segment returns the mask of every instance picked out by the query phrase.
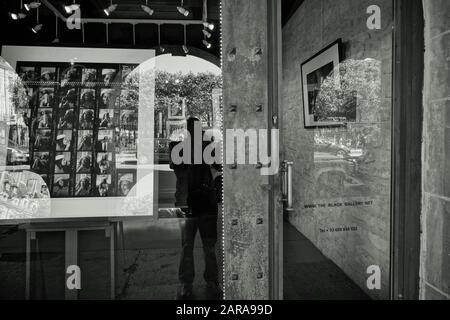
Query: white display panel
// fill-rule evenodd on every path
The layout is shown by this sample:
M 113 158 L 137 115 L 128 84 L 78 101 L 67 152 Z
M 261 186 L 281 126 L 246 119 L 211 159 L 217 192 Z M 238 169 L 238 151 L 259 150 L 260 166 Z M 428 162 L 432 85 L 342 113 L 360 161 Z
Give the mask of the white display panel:
M 25 219 L 84 218 L 109 217 L 140 216 L 153 216 L 157 206 L 155 194 L 154 137 L 155 69 L 155 50 L 86 48 L 76 48 L 68 47 L 62 48 L 46 47 L 5 46 L 2 49 L 2 58 L 8 62 L 12 70 L 16 70 L 18 63 L 26 62 L 49 63 L 65 63 L 79 65 L 94 63 L 105 64 L 121 64 L 140 65 L 132 72 L 137 72 L 139 79 L 139 106 L 137 111 L 138 123 L 137 135 L 139 143 L 137 149 L 136 179 L 135 185 L 127 197 L 116 197 L 102 198 L 98 197 L 82 198 L 68 198 L 28 199 L 40 208 L 39 213 L 33 214 L 32 210 L 27 210 L 27 215 L 19 212 L 19 214 L 0 212 L 0 221 Z M 23 176 L 29 173 L 25 170 Z M 26 203 L 29 209 L 30 204 Z

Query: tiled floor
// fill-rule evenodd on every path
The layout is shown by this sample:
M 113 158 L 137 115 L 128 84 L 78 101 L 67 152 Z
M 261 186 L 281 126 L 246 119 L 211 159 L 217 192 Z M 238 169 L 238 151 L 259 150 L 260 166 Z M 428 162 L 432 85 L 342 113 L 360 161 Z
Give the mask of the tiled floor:
M 287 222 L 284 223 L 284 298 L 287 300 L 369 300 L 370 298 L 336 265 L 330 260 L 325 257 L 313 244 L 290 224 Z

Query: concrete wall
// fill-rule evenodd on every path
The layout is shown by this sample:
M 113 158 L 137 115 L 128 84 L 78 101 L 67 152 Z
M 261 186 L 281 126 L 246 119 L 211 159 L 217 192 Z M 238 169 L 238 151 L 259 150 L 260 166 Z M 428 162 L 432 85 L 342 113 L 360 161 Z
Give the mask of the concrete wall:
M 265 187 L 266 177 L 262 177 L 255 165 L 239 165 L 234 168 L 228 165 L 224 171 L 224 211 L 225 299 L 267 299 L 269 295 L 269 236 L 268 232 L 269 190 Z M 223 87 L 224 121 L 225 129 L 239 128 L 245 130 L 250 128 L 259 129 L 267 128 L 267 93 L 268 66 L 267 45 L 267 0 L 222 0 L 223 12 Z M 263 105 L 263 112 L 257 112 L 257 105 Z M 233 105 L 237 106 L 235 112 L 230 111 Z
M 289 217 L 290 222 L 374 299 L 385 299 L 389 297 L 389 279 L 391 140 L 392 27 L 392 0 L 306 0 L 283 29 L 283 52 L 282 133 L 285 158 L 295 162 L 293 175 L 295 210 Z M 301 71 L 301 64 L 338 38 L 342 38 L 344 45 L 344 61 L 341 65 L 341 85 L 348 95 L 353 90 L 357 90 L 357 120 L 346 127 L 318 129 L 304 129 Z M 325 150 L 319 145 L 322 139 L 334 140 L 338 146 L 341 141 L 354 139 L 353 146 L 360 145 L 356 148 L 363 154 L 354 165 L 336 154 L 336 149 Z M 381 268 L 382 276 L 381 290 L 369 291 L 366 286 L 367 268 L 375 264 Z M 367 7 L 376 4 L 381 8 L 382 30 L 368 30 L 366 23 L 368 18 Z M 328 206 L 336 203 L 345 204 L 340 207 Z
M 450 18 L 450 2 L 446 0 L 424 0 L 425 34 L 426 50 L 425 54 L 424 93 L 424 129 L 423 152 L 423 191 L 421 265 L 421 299 L 450 299 Z

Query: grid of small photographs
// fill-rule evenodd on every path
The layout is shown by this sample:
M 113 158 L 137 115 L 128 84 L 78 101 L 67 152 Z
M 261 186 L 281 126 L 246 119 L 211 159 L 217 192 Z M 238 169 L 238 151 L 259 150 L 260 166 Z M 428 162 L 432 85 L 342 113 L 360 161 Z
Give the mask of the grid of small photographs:
M 22 63 L 18 62 L 18 73 L 29 89 L 31 95 L 29 101 L 29 113 L 31 120 L 30 145 L 30 161 L 31 171 L 39 174 L 49 186 L 51 196 L 55 198 L 84 197 L 124 197 L 130 195 L 136 183 L 138 114 L 139 98 L 139 87 L 138 78 L 133 71 L 136 65 L 113 65 L 93 64 L 71 65 L 56 63 Z

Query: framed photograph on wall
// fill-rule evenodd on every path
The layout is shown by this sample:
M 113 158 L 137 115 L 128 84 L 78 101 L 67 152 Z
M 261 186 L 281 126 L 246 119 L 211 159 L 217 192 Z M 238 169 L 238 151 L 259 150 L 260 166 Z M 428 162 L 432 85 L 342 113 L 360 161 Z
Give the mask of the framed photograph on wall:
M 186 98 L 181 98 L 176 100 L 177 101 L 173 103 L 169 106 L 168 115 L 169 120 L 185 120 L 186 118 Z
M 339 39 L 306 61 L 301 66 L 302 87 L 303 97 L 303 107 L 305 128 L 311 128 L 337 126 L 345 125 L 346 123 L 355 121 L 355 119 L 349 119 L 348 113 L 344 112 L 338 102 L 333 99 L 336 92 L 340 90 L 341 85 L 339 69 L 339 64 L 341 60 L 342 41 Z

